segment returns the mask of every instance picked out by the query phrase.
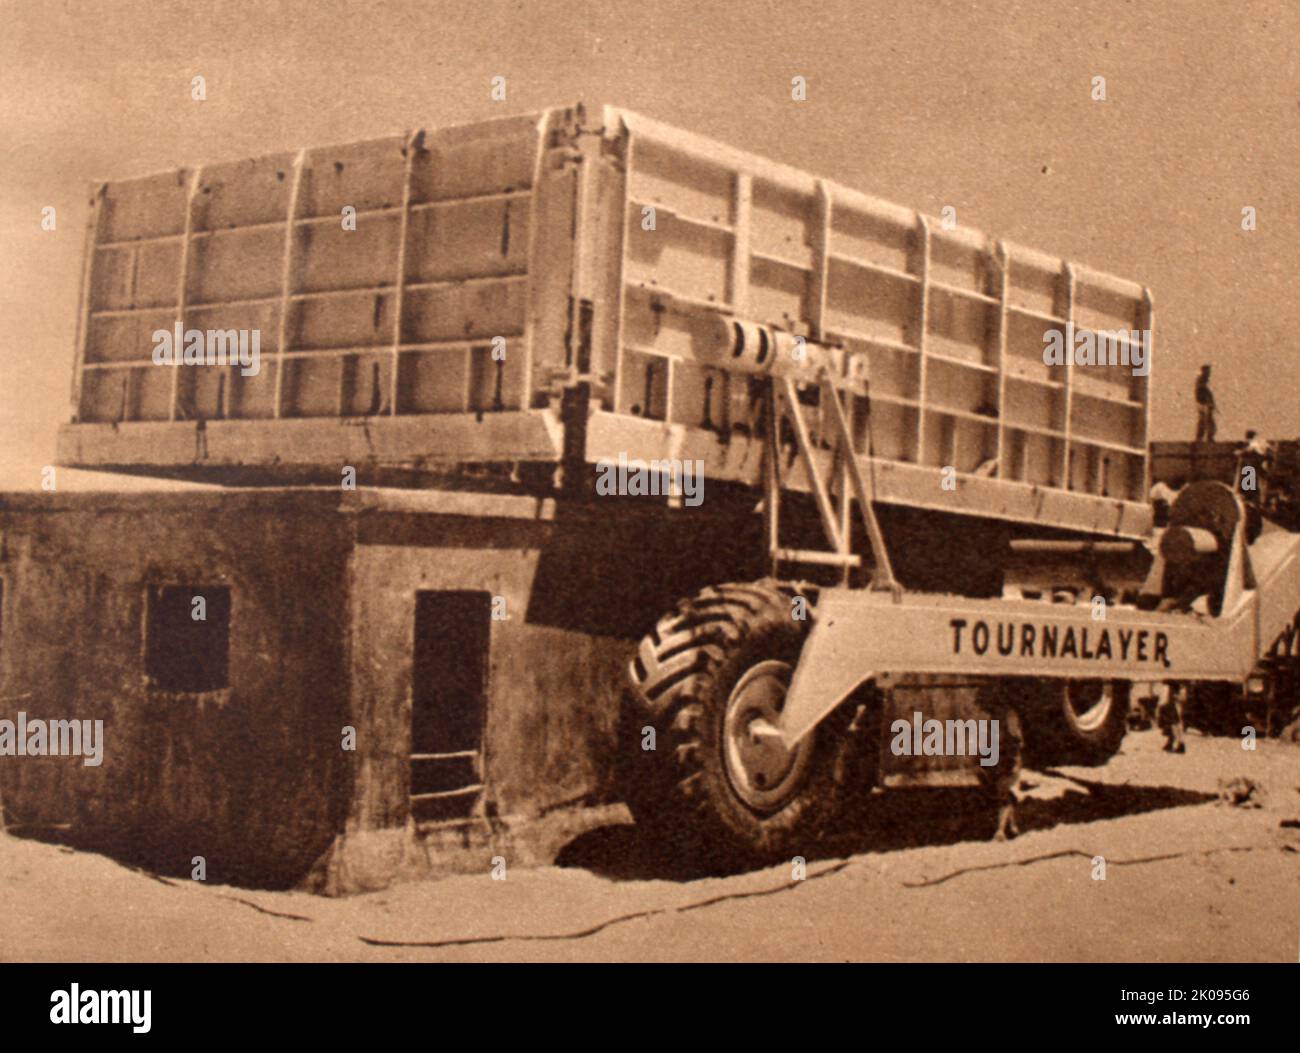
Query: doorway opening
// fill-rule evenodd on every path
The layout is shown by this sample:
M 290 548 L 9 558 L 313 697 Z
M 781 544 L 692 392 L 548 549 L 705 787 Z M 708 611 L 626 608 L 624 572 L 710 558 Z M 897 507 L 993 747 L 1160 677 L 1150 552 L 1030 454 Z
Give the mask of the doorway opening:
M 480 591 L 421 591 L 416 592 L 414 632 L 412 711 L 410 767 L 410 802 L 413 817 L 419 820 L 449 820 L 472 816 L 483 790 L 483 765 L 482 750 L 488 685 L 491 632 L 491 594 Z

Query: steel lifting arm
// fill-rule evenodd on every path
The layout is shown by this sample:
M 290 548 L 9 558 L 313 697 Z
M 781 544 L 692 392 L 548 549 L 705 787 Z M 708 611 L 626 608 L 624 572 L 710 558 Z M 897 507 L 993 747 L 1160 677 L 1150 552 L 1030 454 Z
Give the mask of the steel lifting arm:
M 859 506 L 872 551 L 873 567 L 873 588 L 892 591 L 896 598 L 901 596 L 902 587 L 895 577 L 884 536 L 874 509 L 873 494 L 868 491 L 860 460 L 855 454 L 847 418 L 836 387 L 829 377 L 824 374 L 822 389 L 823 405 L 829 407 L 835 430 L 836 448 L 843 460 Z
M 764 510 L 769 556 L 775 566 L 783 562 L 839 566 L 847 583 L 850 568 L 861 565 L 861 557 L 852 551 L 851 504 L 856 499 L 871 551 L 872 565 L 871 588 L 902 594 L 873 504 L 873 488 L 868 487 L 853 440 L 848 416 L 841 398 L 841 389 L 866 393 L 861 360 L 848 357 L 842 351 L 781 330 L 740 319 L 712 316 L 702 324 L 701 353 L 721 369 L 763 377 L 766 382 L 766 418 L 763 477 L 765 492 Z M 788 550 L 780 545 L 782 424 L 788 420 L 831 551 Z M 841 480 L 838 506 L 814 444 L 796 386 L 800 383 L 819 387 L 822 424 L 818 444 L 829 444 L 833 466 L 840 466 Z
M 829 368 L 820 369 L 820 384 L 824 423 L 829 416 L 832 426 L 832 452 L 844 467 L 853 493 L 840 493 L 841 503 L 856 499 L 871 550 L 873 569 L 871 587 L 900 595 L 901 587 L 894 574 L 887 547 L 858 458 L 854 450 L 846 413 Z M 851 540 L 847 529 L 848 517 L 840 515 L 825 477 L 818 464 L 794 381 L 790 376 L 772 377 L 773 402 L 778 411 L 774 414 L 778 427 L 768 429 L 768 456 L 773 464 L 779 464 L 779 424 L 782 412 L 790 418 L 799 455 L 804 465 L 827 539 L 845 570 L 850 566 Z M 816 561 L 816 553 L 787 553 L 777 548 L 775 555 L 783 555 L 791 560 Z M 769 495 L 774 501 L 779 499 L 779 495 Z

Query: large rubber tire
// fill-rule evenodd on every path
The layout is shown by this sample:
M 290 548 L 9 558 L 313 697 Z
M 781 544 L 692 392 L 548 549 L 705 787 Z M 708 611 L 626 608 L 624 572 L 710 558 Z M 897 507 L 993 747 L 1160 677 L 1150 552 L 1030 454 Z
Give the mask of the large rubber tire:
M 1025 762 L 1032 767 L 1041 768 L 1059 765 L 1098 766 L 1105 764 L 1118 752 L 1127 729 L 1132 684 L 1126 681 L 1080 680 L 1052 680 L 1026 682 L 1020 686 L 1018 708 L 1023 723 L 1025 740 Z
M 1240 738 L 1242 728 L 1247 722 L 1246 707 L 1241 686 L 1235 684 L 1216 682 L 1198 682 L 1190 685 L 1186 704 L 1184 708 L 1184 722 L 1187 727 L 1193 727 L 1208 735 Z
M 630 683 L 625 698 L 625 734 L 655 728 L 656 749 L 632 748 L 622 777 L 626 800 L 638 823 L 675 856 L 725 865 L 771 862 L 811 853 L 816 843 L 848 821 L 875 781 L 876 762 L 873 729 L 880 714 L 856 722 L 857 704 L 843 704 L 793 751 L 786 751 L 776 738 L 755 733 L 761 715 L 770 727 L 778 714 L 810 622 L 793 618 L 794 589 L 772 581 L 713 586 L 684 602 L 643 640 L 629 671 Z

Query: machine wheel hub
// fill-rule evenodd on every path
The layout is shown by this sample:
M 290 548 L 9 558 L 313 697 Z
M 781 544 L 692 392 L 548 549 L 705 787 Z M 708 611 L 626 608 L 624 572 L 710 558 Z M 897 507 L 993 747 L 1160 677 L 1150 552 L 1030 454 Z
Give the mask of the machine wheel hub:
M 772 660 L 753 665 L 737 682 L 728 699 L 723 727 L 725 768 L 728 779 L 737 796 L 749 807 L 760 812 L 773 812 L 783 807 L 802 785 L 811 759 L 811 736 L 805 738 L 793 749 L 787 748 L 778 729 L 793 669 L 787 662 Z
M 1105 724 L 1113 701 L 1113 685 L 1109 682 L 1073 682 L 1068 684 L 1066 691 L 1066 700 L 1078 729 L 1087 732 L 1098 730 Z

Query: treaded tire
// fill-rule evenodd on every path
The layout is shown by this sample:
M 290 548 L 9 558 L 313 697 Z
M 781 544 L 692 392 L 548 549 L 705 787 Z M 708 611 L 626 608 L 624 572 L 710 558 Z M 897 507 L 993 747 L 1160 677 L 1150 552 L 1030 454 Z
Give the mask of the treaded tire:
M 1245 705 L 1240 687 L 1234 684 L 1215 682 L 1200 682 L 1191 684 L 1184 710 L 1184 722 L 1186 727 L 1194 727 L 1209 735 L 1231 737 L 1240 737 L 1242 727 L 1247 722 Z
M 768 579 L 756 583 L 715 585 L 684 601 L 643 640 L 629 670 L 630 682 L 624 698 L 623 735 L 638 735 L 621 777 L 625 798 L 639 825 L 668 851 L 700 862 L 759 863 L 810 853 L 816 841 L 832 831 L 869 792 L 875 777 L 874 729 L 880 714 L 856 723 L 857 705 L 843 704 L 797 748 L 789 792 L 767 807 L 754 807 L 737 788 L 727 756 L 726 724 L 734 688 L 762 666 L 770 688 L 782 679 L 776 663 L 794 669 L 810 623 L 791 617 L 796 589 Z M 656 729 L 656 750 L 642 750 L 640 738 L 646 725 Z
M 1126 681 L 1072 680 L 1023 681 L 1019 686 L 1017 707 L 1024 727 L 1026 765 L 1037 768 L 1061 765 L 1102 766 L 1118 752 L 1127 730 L 1132 684 Z

